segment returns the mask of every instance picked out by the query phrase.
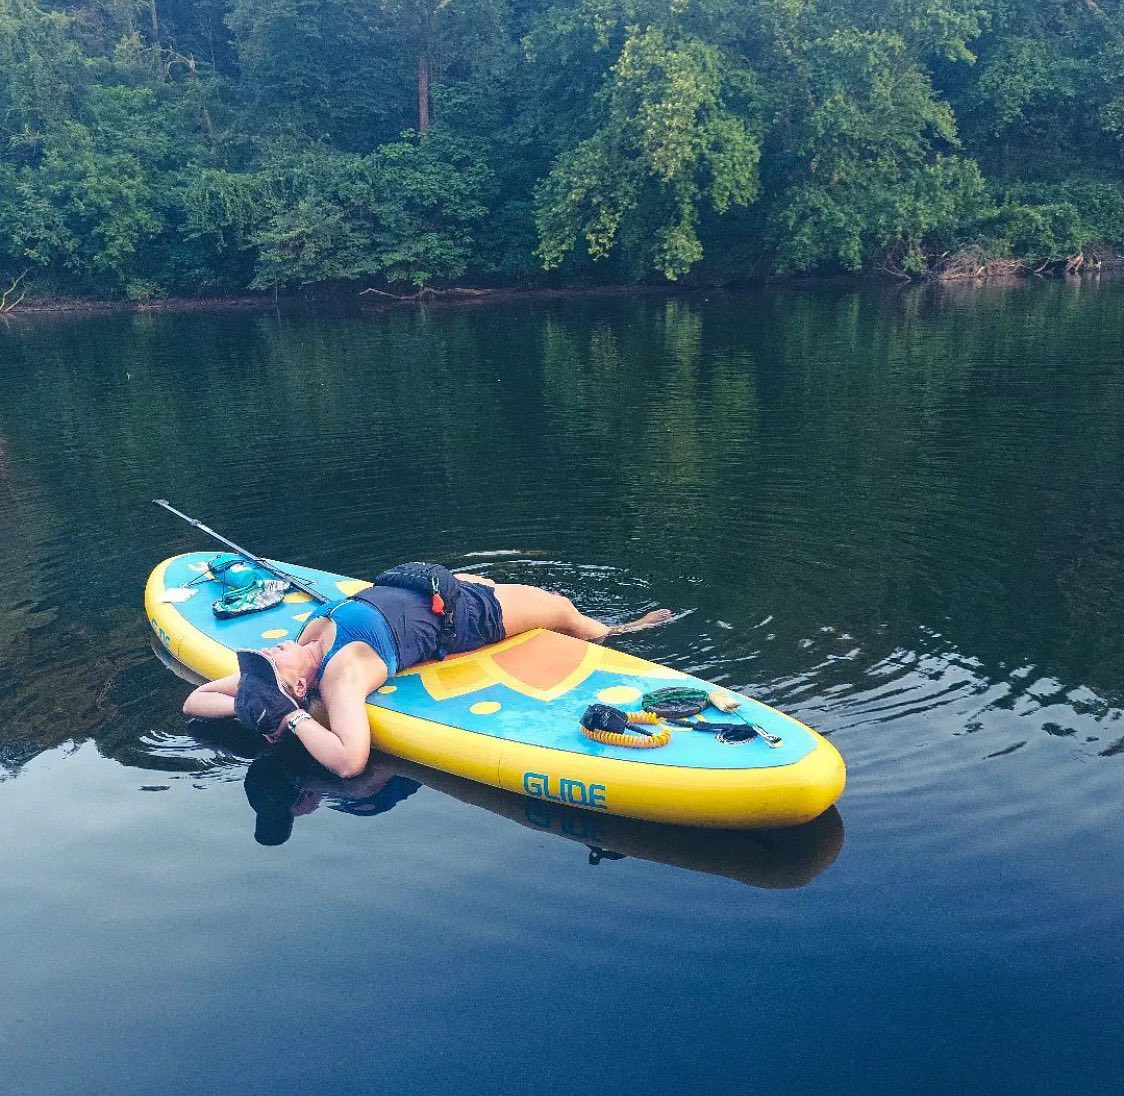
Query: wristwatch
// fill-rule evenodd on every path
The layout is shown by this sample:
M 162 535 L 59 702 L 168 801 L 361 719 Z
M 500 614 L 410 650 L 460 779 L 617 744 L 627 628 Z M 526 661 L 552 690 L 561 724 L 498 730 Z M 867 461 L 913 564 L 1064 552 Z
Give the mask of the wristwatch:
M 309 712 L 302 710 L 298 710 L 291 714 L 286 720 L 283 728 L 290 733 L 294 733 L 297 726 L 302 722 L 312 718 Z

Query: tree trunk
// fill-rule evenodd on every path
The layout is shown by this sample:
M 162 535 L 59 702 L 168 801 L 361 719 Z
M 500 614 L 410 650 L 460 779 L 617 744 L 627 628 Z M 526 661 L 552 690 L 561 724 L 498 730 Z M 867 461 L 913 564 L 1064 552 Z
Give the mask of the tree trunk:
M 430 126 L 429 105 L 429 78 L 428 59 L 426 53 L 423 49 L 419 54 L 418 63 L 418 103 L 419 131 L 422 135 L 426 134 Z
M 163 69 L 163 60 L 161 47 L 159 22 L 156 4 L 156 0 L 149 0 L 149 8 L 151 32 L 152 65 L 158 75 L 171 75 Z

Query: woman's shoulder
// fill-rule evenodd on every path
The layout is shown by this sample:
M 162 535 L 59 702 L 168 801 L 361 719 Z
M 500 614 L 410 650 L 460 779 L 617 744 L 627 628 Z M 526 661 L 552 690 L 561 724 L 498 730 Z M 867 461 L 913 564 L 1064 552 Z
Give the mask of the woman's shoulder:
M 297 637 L 297 643 L 304 645 L 319 639 L 331 628 L 335 626 L 329 614 L 339 602 L 334 603 L 327 603 L 318 607 L 304 623 Z

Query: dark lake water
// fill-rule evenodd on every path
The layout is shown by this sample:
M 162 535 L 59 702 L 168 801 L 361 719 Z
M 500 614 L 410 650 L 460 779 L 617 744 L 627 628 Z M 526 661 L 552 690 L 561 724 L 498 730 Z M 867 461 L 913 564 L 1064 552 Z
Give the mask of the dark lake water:
M 1124 1091 L 1121 1039 L 1124 918 L 1124 283 L 1050 283 L 962 289 L 783 290 L 661 298 L 536 301 L 363 314 L 12 318 L 0 336 L 0 1083 L 10 1094 L 145 1093 L 1075 1093 Z M 709 834 L 566 814 L 384 759 L 356 786 L 306 779 L 290 839 L 263 847 L 242 783 L 257 749 L 236 727 L 186 727 L 178 711 L 188 687 L 153 654 L 141 600 L 144 579 L 159 559 L 209 542 L 147 501 L 160 495 L 262 554 L 361 576 L 414 557 L 559 589 L 607 620 L 669 605 L 673 624 L 621 640 L 622 647 L 760 697 L 826 733 L 848 761 L 849 784 L 836 812 L 797 832 Z

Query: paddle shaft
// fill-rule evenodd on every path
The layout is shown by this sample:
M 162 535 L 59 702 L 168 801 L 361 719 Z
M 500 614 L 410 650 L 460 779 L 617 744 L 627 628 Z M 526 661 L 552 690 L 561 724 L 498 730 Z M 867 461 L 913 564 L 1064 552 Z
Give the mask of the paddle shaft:
M 172 506 L 166 499 L 153 499 L 153 503 L 185 521 L 256 565 L 290 584 L 320 603 L 325 603 L 330 600 L 327 596 L 311 587 L 301 580 L 239 546 L 215 531 L 200 521 L 189 516 Z
M 777 748 L 782 745 L 782 738 L 767 731 L 758 723 L 752 720 L 737 708 L 731 714 L 737 715 L 749 728 L 771 748 Z

